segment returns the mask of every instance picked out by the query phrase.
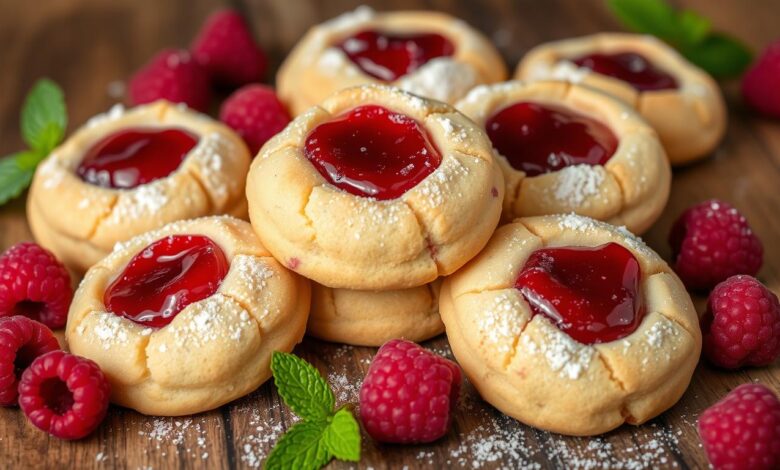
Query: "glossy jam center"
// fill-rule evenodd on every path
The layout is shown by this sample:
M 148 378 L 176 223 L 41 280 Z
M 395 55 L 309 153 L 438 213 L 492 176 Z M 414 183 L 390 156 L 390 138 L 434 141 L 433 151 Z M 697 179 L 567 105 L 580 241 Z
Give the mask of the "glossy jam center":
M 315 128 L 307 137 L 303 152 L 323 177 L 337 187 L 352 194 L 384 200 L 397 198 L 420 182 L 440 165 L 441 157 L 419 123 L 408 116 L 374 105 L 367 105 L 358 107 Z
M 440 35 L 431 33 L 411 34 L 404 35 L 398 34 L 390 34 L 378 31 L 369 30 L 360 32 L 348 38 L 337 46 L 362 70 L 367 74 L 383 81 L 393 81 L 416 70 L 429 61 L 437 57 L 450 56 L 455 52 L 454 45 L 446 38 Z
M 614 134 L 603 124 L 593 119 L 558 106 L 537 104 L 532 102 L 519 102 L 501 109 L 486 121 L 486 130 L 494 148 L 505 157 L 513 168 L 524 171 L 529 177 L 558 170 L 565 167 L 578 164 L 599 165 L 606 163 L 616 150 L 618 141 Z
M 122 273 L 113 281 L 104 294 L 104 302 L 110 311 L 147 327 L 162 327 L 170 323 L 178 313 L 188 305 L 211 296 L 215 293 L 229 269 L 229 265 L 223 252 L 212 240 L 204 236 L 192 235 L 173 235 L 157 241 L 149 245 L 132 259 Z
M 632 52 L 611 54 L 603 54 L 597 53 L 583 56 L 572 60 L 576 65 L 590 69 L 600 74 L 616 78 L 630 84 L 639 91 L 647 91 L 669 89 L 674 89 L 678 87 L 677 82 L 671 75 L 656 67 L 642 55 Z
M 535 251 L 525 264 L 515 284 L 530 305 L 534 314 L 541 314 L 546 316 L 563 331 L 580 343 L 589 344 L 609 342 L 623 338 L 635 331 L 641 321 L 644 314 L 639 291 L 640 269 L 639 263 L 630 251 L 615 242 L 592 248 L 574 247 L 546 248 Z
M 176 170 L 189 152 L 197 144 L 198 138 L 183 130 L 172 128 L 157 129 L 149 128 L 138 128 L 118 131 L 103 138 L 89 149 L 76 171 L 84 182 L 107 188 L 130 189 L 166 177 Z

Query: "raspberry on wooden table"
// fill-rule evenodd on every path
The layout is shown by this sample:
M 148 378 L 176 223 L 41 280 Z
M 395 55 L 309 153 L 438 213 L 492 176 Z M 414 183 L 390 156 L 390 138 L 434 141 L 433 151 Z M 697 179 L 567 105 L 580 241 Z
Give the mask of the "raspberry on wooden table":
M 183 50 L 167 49 L 158 53 L 144 66 L 133 75 L 129 83 L 129 95 L 131 102 L 135 105 L 148 103 L 163 99 L 175 103 L 185 103 L 188 107 L 201 111 L 207 111 L 211 101 L 211 92 L 208 74 L 205 69 L 194 60 L 190 52 Z
M 751 68 L 745 73 L 742 83 L 742 94 L 747 104 L 756 110 L 768 116 L 780 118 L 780 88 L 777 83 L 780 76 L 780 39 L 768 46 Z
M 374 358 L 360 390 L 360 418 L 368 434 L 377 441 L 393 443 L 423 443 L 435 441 L 445 435 L 450 425 L 452 409 L 458 400 L 461 383 L 461 372 L 458 365 L 429 351 L 410 341 L 396 339 L 387 342 L 379 350 Z
M 60 328 L 65 325 L 69 308 L 73 295 L 70 276 L 63 264 L 59 262 L 53 254 L 34 243 L 25 242 L 13 246 L 0 256 L 0 316 L 23 315 L 40 322 L 53 329 Z
M 704 353 L 708 360 L 718 366 L 726 368 L 737 368 L 743 366 L 762 366 L 771 364 L 780 354 L 780 303 L 777 296 L 753 277 L 745 275 L 736 275 L 717 285 L 709 297 L 706 312 L 702 320 L 702 329 L 704 341 Z
M 24 373 L 19 385 L 19 405 L 32 424 L 54 436 L 63 439 L 79 439 L 88 435 L 98 427 L 105 417 L 109 402 L 110 386 L 98 365 L 91 360 L 59 351 L 54 351 L 38 357 Z
M 22 374 L 37 357 L 60 348 L 57 340 L 47 326 L 23 316 L 14 316 L 12 317 L 0 317 L 0 406 L 11 406 L 17 404 L 19 378 L 20 380 Z
M 718 200 L 711 200 L 696 205 L 685 211 L 676 221 L 669 235 L 669 242 L 672 248 L 674 269 L 689 290 L 709 290 L 732 275 L 741 274 L 755 275 L 761 267 L 763 256 L 763 248 L 761 242 L 751 229 L 745 217 L 729 204 Z
M 235 10 L 224 10 L 212 14 L 203 25 L 191 48 L 194 57 L 208 72 L 212 80 L 220 85 L 231 86 L 240 86 L 248 83 L 260 81 L 265 73 L 267 65 L 267 59 L 265 54 L 255 41 L 249 28 L 243 18 Z
M 780 401 L 771 390 L 761 384 L 743 384 L 732 391 L 724 398 L 703 412 L 698 423 L 699 434 L 708 458 L 715 470 L 738 470 L 745 469 L 756 470 L 780 468 Z
M 262 85 L 248 85 L 238 90 L 225 100 L 220 111 L 220 120 L 236 131 L 244 140 L 250 148 L 250 152 L 255 156 L 265 142 L 285 128 L 290 121 L 290 115 L 277 97 L 273 89 Z

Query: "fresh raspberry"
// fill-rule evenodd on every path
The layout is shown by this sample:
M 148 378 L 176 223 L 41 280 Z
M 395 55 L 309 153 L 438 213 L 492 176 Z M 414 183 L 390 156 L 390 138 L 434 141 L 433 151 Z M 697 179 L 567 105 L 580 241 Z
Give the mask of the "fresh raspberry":
M 780 401 L 770 389 L 760 384 L 743 384 L 730 392 L 727 396 L 703 412 L 698 423 L 698 431 L 710 463 L 717 470 L 734 469 L 748 469 L 755 470 L 780 468 Z
M 0 258 L 0 316 L 23 315 L 40 322 L 52 329 L 62 328 L 65 324 L 73 293 L 69 274 L 65 267 L 48 251 L 33 243 L 26 242 L 15 245 L 6 251 Z
M 47 326 L 23 316 L 0 317 L 0 406 L 11 406 L 17 404 L 19 380 L 24 370 L 40 355 L 59 349 L 59 343 Z
M 412 342 L 396 339 L 387 342 L 378 351 L 370 367 L 360 390 L 360 417 L 366 431 L 377 441 L 396 443 L 425 443 L 434 441 L 445 435 L 449 427 L 452 409 L 457 402 L 461 383 L 461 370 L 456 364 L 433 353 Z
M 59 351 L 53 351 L 37 358 L 24 373 L 19 385 L 19 405 L 32 424 L 54 436 L 63 439 L 79 439 L 85 437 L 97 428 L 106 415 L 109 402 L 110 386 L 98 365 L 91 360 Z
M 220 119 L 243 137 L 253 155 L 257 153 L 265 142 L 282 130 L 290 121 L 290 117 L 284 106 L 277 97 L 273 89 L 262 85 L 248 85 L 238 90 L 225 100 L 220 111 Z
M 205 69 L 196 62 L 188 51 L 182 50 L 166 49 L 154 56 L 152 60 L 134 74 L 129 83 L 129 96 L 132 103 L 137 105 L 164 99 L 174 103 L 185 103 L 188 107 L 201 111 L 207 111 L 211 100 L 211 93 L 208 75 Z
M 745 217 L 729 204 L 718 200 L 710 200 L 694 206 L 685 211 L 676 221 L 669 235 L 669 242 L 673 250 L 674 268 L 686 286 L 691 290 L 709 290 L 732 275 L 741 274 L 756 275 L 762 263 L 763 251 L 761 242 L 751 229 Z
M 261 80 L 265 72 L 267 64 L 267 59 L 265 54 L 255 41 L 247 25 L 241 16 L 235 10 L 224 10 L 215 13 L 210 16 L 202 27 L 191 47 L 192 52 L 196 60 L 207 69 L 213 81 L 221 85 L 234 87 Z
M 756 110 L 768 116 L 780 118 L 780 89 L 777 85 L 780 74 L 780 39 L 767 47 L 763 54 L 745 74 L 742 83 L 742 94 L 747 104 Z
M 780 303 L 778 297 L 753 277 L 745 275 L 736 275 L 717 285 L 709 296 L 707 310 L 702 320 L 702 328 L 704 339 L 704 353 L 710 362 L 718 366 L 731 369 L 743 366 L 763 366 L 772 363 L 780 354 Z

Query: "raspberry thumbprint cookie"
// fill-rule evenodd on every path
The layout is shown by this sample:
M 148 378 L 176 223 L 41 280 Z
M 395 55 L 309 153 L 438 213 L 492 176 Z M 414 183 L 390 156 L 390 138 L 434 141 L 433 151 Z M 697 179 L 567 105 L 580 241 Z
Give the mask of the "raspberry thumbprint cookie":
M 116 243 L 175 221 L 209 215 L 226 214 L 246 217 L 246 204 L 244 196 L 245 177 L 250 161 L 248 149 L 239 136 L 230 129 L 206 116 L 165 101 L 160 101 L 125 111 L 119 105 L 106 114 L 95 117 L 75 133 L 40 165 L 34 177 L 28 200 L 27 216 L 35 239 L 71 268 L 82 273 L 110 252 Z
M 527 53 L 519 65 L 515 77 L 521 80 L 548 79 L 562 79 L 595 87 L 619 98 L 633 107 L 656 129 L 673 165 L 684 164 L 706 156 L 713 151 L 725 133 L 727 115 L 723 98 L 716 82 L 707 73 L 690 63 L 671 47 L 651 36 L 615 33 L 604 33 L 553 42 L 538 46 Z
M 520 82 L 516 81 L 477 87 L 457 104 L 457 108 L 485 129 L 497 154 L 496 159 L 503 172 L 506 186 L 503 215 L 504 221 L 520 217 L 573 212 L 627 227 L 636 234 L 645 231 L 660 215 L 668 199 L 671 180 L 671 170 L 662 146 L 655 131 L 634 111 L 624 103 L 604 93 L 588 87 L 559 81 Z
M 421 286 L 403 289 L 380 291 L 365 291 L 345 289 L 333 289 L 315 283 L 312 287 L 312 305 L 307 328 L 307 334 L 324 340 L 352 345 L 377 347 L 392 339 L 401 338 L 416 342 L 427 340 L 444 332 L 444 326 L 439 315 L 438 300 L 441 280 Z
M 499 221 L 504 187 L 501 171 L 494 161 L 489 140 L 472 121 L 448 105 L 385 86 L 371 85 L 342 90 L 297 118 L 264 146 L 250 168 L 247 185 L 250 219 L 263 244 L 286 266 L 324 286 L 362 290 L 389 290 L 421 286 L 460 268 L 483 248 Z
M 277 76 L 278 92 L 293 114 L 299 114 L 339 90 L 348 87 L 372 83 L 396 86 L 419 95 L 451 103 L 465 95 L 475 85 L 506 80 L 506 68 L 498 52 L 484 36 L 460 20 L 439 12 L 409 11 L 378 13 L 364 6 L 356 10 L 314 27 L 303 38 L 293 50 L 282 65 Z
M 614 429 L 623 423 L 640 424 L 668 409 L 680 398 L 690 381 L 701 351 L 701 336 L 697 314 L 683 285 L 666 263 L 640 240 L 622 228 L 576 215 L 554 215 L 519 219 L 498 229 L 486 248 L 467 267 L 444 281 L 440 299 L 441 314 L 454 355 L 484 399 L 506 414 L 535 427 L 568 435 L 594 435 Z
M 71 351 L 98 363 L 111 383 L 113 402 L 149 415 L 175 416 L 197 413 L 215 408 L 251 392 L 271 376 L 270 361 L 273 350 L 290 352 L 304 335 L 310 300 L 310 283 L 286 269 L 265 250 L 247 222 L 226 216 L 212 217 L 170 223 L 161 229 L 143 234 L 117 246 L 116 250 L 89 270 L 75 295 L 69 314 L 66 335 Z

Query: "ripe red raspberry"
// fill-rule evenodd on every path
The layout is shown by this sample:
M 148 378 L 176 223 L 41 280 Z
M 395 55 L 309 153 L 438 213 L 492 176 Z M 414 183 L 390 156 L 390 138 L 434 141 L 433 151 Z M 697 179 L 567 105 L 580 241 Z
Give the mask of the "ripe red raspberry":
M 220 113 L 220 119 L 243 137 L 253 155 L 258 152 L 265 142 L 282 130 L 290 121 L 290 117 L 284 106 L 277 97 L 273 89 L 262 85 L 248 85 L 236 91 L 223 103 Z
M 37 357 L 60 348 L 57 340 L 47 326 L 23 316 L 0 317 L 0 406 L 11 406 L 17 404 L 19 378 L 22 374 Z
M 174 103 L 185 103 L 188 107 L 201 111 L 207 111 L 211 100 L 211 93 L 208 75 L 205 69 L 196 62 L 188 51 L 182 50 L 166 49 L 154 56 L 152 60 L 134 74 L 129 83 L 129 96 L 132 103 L 136 105 L 153 102 L 157 100 L 164 99 Z
M 691 207 L 678 218 L 669 235 L 669 242 L 673 251 L 674 269 L 689 290 L 708 290 L 733 275 L 742 274 L 756 275 L 762 263 L 763 248 L 759 239 L 752 231 L 745 217 L 729 204 L 718 200 L 710 200 Z
M 255 41 L 250 30 L 241 16 L 235 10 L 224 10 L 215 13 L 210 16 L 202 27 L 191 47 L 192 52 L 196 60 L 207 69 L 213 81 L 221 85 L 234 87 L 261 80 L 265 72 L 267 64 L 267 59 L 265 54 Z
M 698 423 L 699 434 L 708 458 L 715 469 L 748 469 L 755 470 L 780 468 L 780 401 L 770 389 L 760 384 L 743 384 L 732 391 L 723 399 L 703 412 Z
M 726 368 L 737 368 L 743 366 L 761 366 L 771 364 L 780 354 L 780 303 L 778 297 L 753 277 L 745 275 L 736 275 L 717 285 L 709 296 L 707 310 L 702 320 L 702 328 L 704 339 L 704 353 L 708 360 L 718 366 Z
M 66 353 L 62 351 L 53 351 L 37 358 L 24 373 L 19 385 L 19 405 L 32 424 L 54 436 L 63 439 L 79 439 L 85 437 L 97 428 L 106 415 L 109 402 L 110 386 L 100 368 L 91 360 Z
M 65 325 L 73 293 L 69 274 L 65 267 L 48 251 L 33 243 L 26 242 L 15 245 L 6 251 L 0 258 L 0 316 L 23 315 L 40 322 L 52 329 L 60 328 Z
M 461 370 L 456 364 L 433 353 L 412 342 L 396 339 L 387 342 L 379 349 L 371 365 L 360 390 L 360 417 L 365 429 L 371 437 L 380 442 L 403 443 L 423 443 L 435 441 L 445 435 L 449 427 L 452 409 L 457 402 L 461 383 Z
M 742 85 L 742 94 L 747 104 L 756 110 L 768 116 L 780 118 L 780 89 L 777 85 L 780 74 L 780 40 L 768 46 L 762 55 L 746 73 L 743 78 Z

